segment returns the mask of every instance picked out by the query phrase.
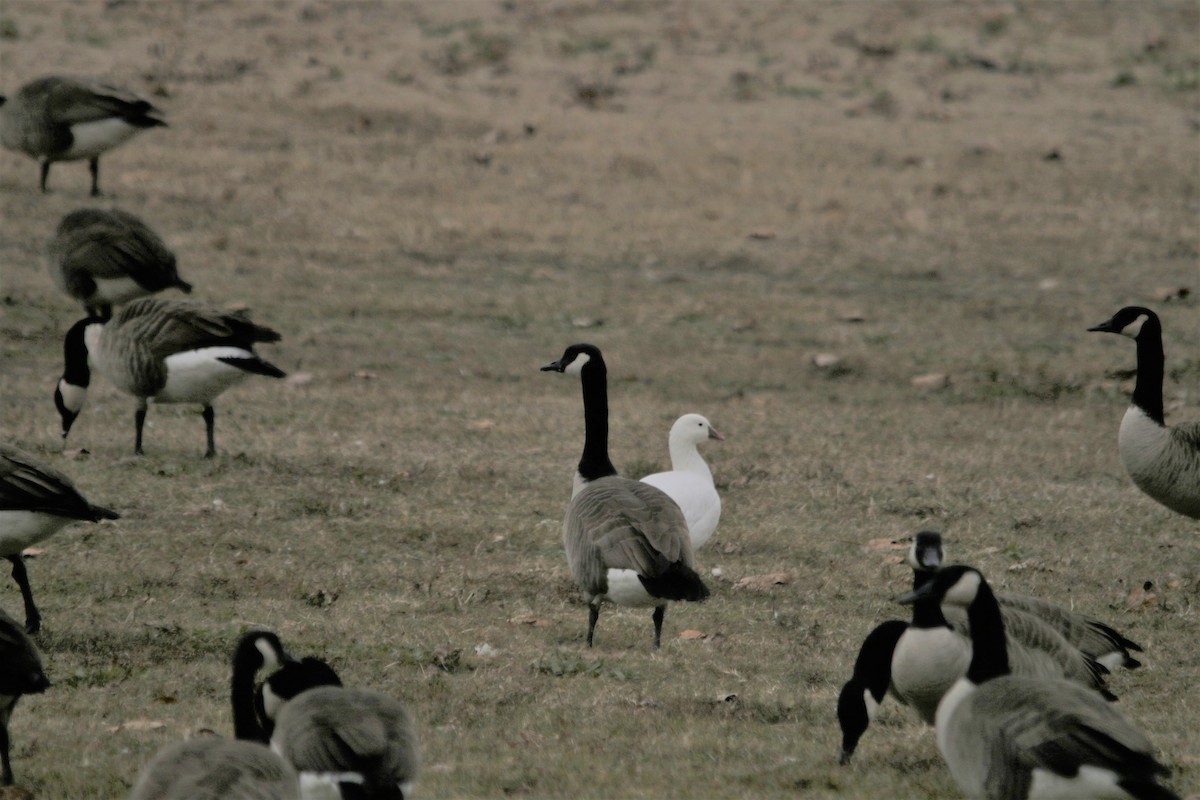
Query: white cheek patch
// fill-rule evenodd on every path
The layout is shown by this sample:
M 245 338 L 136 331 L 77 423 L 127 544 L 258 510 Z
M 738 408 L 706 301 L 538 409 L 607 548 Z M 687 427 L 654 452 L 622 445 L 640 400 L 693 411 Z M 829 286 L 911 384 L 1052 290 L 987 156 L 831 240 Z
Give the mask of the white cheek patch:
M 87 394 L 87 388 L 73 385 L 62 379 L 59 380 L 58 387 L 60 393 L 65 407 L 72 412 L 77 413 L 83 408 Z
M 583 368 L 590 360 L 590 356 L 585 353 L 579 353 L 564 369 L 564 373 L 571 375 L 580 375 Z
M 974 601 L 981 584 L 981 576 L 976 572 L 965 572 L 946 593 L 945 600 L 954 604 L 963 605 L 969 605 Z
M 1143 314 L 1121 329 L 1120 334 L 1135 339 L 1137 338 L 1144 324 L 1148 319 L 1147 315 Z
M 874 698 L 869 689 L 865 689 L 863 693 L 865 707 L 867 712 L 868 720 L 872 722 L 874 721 L 878 712 L 880 705 Z
M 258 638 L 255 642 L 255 646 L 262 656 L 263 660 L 263 669 L 278 669 L 281 665 L 279 654 L 270 641 L 265 638 Z

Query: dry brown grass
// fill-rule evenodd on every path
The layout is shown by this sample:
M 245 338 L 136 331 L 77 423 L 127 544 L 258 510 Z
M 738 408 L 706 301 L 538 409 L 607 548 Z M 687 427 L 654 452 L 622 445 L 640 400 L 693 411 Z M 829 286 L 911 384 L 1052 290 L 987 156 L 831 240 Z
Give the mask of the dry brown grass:
M 894 705 L 867 735 L 851 768 L 838 768 L 834 700 L 862 638 L 879 620 L 903 614 L 889 599 L 907 583 L 904 569 L 864 543 L 941 527 L 956 558 L 977 564 L 999 585 L 1057 599 L 1109 620 L 1146 646 L 1145 668 L 1111 679 L 1125 709 L 1159 745 L 1180 792 L 1200 792 L 1197 526 L 1144 498 L 1124 476 L 1114 446 L 1125 394 L 1106 374 L 1134 366 L 1129 343 L 1083 332 L 1128 302 L 1153 303 L 1165 321 L 1171 418 L 1197 418 L 1196 303 L 1154 303 L 1156 287 L 1199 283 L 1198 18 L 1196 4 L 729 3 L 1 2 L 0 80 L 6 91 L 49 70 L 103 76 L 157 95 L 172 122 L 102 159 L 103 200 L 143 216 L 174 246 L 199 299 L 247 305 L 285 335 L 267 356 L 308 383 L 246 382 L 218 406 L 218 460 L 203 462 L 203 424 L 192 408 L 151 408 L 145 458 L 132 458 L 132 402 L 100 382 L 71 437 L 92 455 L 64 464 L 92 499 L 125 513 L 116 525 L 67 528 L 30 564 L 53 691 L 22 702 L 12 724 L 16 777 L 40 797 L 122 797 L 153 751 L 198 726 L 229 732 L 226 656 L 239 630 L 270 625 L 297 651 L 329 657 L 350 682 L 391 691 L 411 704 L 424 735 L 423 797 L 957 797 L 929 731 Z M 605 611 L 593 653 L 581 647 L 587 614 L 567 576 L 558 532 L 583 434 L 577 384 L 536 370 L 579 339 L 600 344 L 610 362 L 613 460 L 632 475 L 664 467 L 669 423 L 685 411 L 703 412 L 730 438 L 706 451 L 723 493 L 726 514 L 700 564 L 723 569 L 710 603 L 670 610 L 661 653 L 651 652 L 649 615 Z M 88 202 L 86 167 L 56 164 L 47 197 L 36 193 L 36 165 L 0 151 L 0 431 L 21 446 L 54 455 L 57 422 L 51 399 L 64 329 L 79 315 L 45 276 L 39 248 L 63 214 Z M 793 581 L 764 591 L 733 589 L 738 578 L 783 570 Z M 1129 610 L 1126 595 L 1149 579 L 1157 601 Z M 950 386 L 922 391 L 911 377 L 947 371 Z M 810 365 L 820 351 L 842 357 L 834 371 Z M 5 582 L 4 606 L 19 610 L 19 595 Z

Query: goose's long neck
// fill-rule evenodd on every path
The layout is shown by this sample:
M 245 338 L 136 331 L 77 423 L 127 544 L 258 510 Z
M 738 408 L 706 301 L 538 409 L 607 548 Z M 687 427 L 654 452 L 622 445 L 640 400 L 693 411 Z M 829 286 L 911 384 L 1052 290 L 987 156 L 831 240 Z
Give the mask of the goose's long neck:
M 916 601 L 913 605 L 913 615 L 911 624 L 913 628 L 924 629 L 929 629 L 941 627 L 949 627 L 939 600 L 935 598 L 924 598 Z
M 1007 654 L 1006 637 L 999 603 L 987 583 L 981 583 L 975 598 L 968 608 L 968 619 L 970 626 L 972 645 L 972 658 L 966 674 L 967 679 L 977 685 L 987 680 L 1011 673 Z
M 579 478 L 585 483 L 604 477 L 618 474 L 608 455 L 608 413 L 606 369 L 602 361 L 594 359 L 585 366 L 581 373 L 581 378 L 585 423 L 585 439 L 583 451 L 578 467 Z
M 235 737 L 239 739 L 258 741 L 266 743 L 267 737 L 259 722 L 255 709 L 254 680 L 257 669 L 257 662 L 252 661 L 248 654 L 238 652 L 234 660 L 231 684 L 231 698 Z
M 75 323 L 64 338 L 63 352 L 64 356 L 64 371 L 61 379 L 68 384 L 85 390 L 90 384 L 89 350 L 87 336 L 90 326 L 102 324 L 97 320 L 91 317 Z
M 700 454 L 695 443 L 690 440 L 670 440 L 669 445 L 669 451 L 673 470 L 698 474 L 711 480 L 712 476 L 711 470 Z
M 1146 319 L 1136 339 L 1137 355 L 1137 376 L 1132 401 L 1148 416 L 1160 425 L 1165 425 L 1162 391 L 1165 359 L 1162 342 L 1161 323 L 1156 319 Z

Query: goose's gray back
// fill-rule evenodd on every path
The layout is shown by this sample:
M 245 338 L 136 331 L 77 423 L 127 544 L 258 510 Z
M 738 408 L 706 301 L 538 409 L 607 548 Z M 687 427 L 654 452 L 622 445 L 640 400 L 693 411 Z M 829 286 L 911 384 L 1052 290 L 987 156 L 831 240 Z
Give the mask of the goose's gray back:
M 128 800 L 298 800 L 300 790 L 296 771 L 264 745 L 252 741 L 226 739 L 214 736 L 202 736 L 167 746 L 145 767 Z
M 659 575 L 670 563 L 681 562 L 694 570 L 694 558 L 686 521 L 680 508 L 661 490 L 638 481 L 618 476 L 610 476 L 590 482 L 572 498 L 564 522 L 564 543 L 573 577 L 591 596 L 605 592 L 607 569 L 629 569 L 644 575 Z

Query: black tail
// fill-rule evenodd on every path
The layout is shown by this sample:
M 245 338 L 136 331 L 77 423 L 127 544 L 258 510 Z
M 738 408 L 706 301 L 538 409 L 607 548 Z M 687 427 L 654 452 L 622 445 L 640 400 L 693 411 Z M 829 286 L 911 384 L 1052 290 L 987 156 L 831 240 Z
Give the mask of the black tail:
M 1134 669 L 1142 664 L 1129 655 L 1129 651 L 1143 652 L 1143 648 L 1137 643 L 1127 638 L 1113 628 L 1098 621 L 1089 622 L 1091 628 L 1106 638 L 1118 649 L 1122 651 L 1125 660 L 1123 665 L 1128 669 Z
M 193 285 L 187 282 L 180 278 L 177 278 L 175 285 L 179 289 L 186 294 L 190 294 L 194 288 Z
M 269 377 L 280 378 L 286 377 L 286 373 L 274 365 L 259 358 L 220 357 L 218 360 L 222 362 L 251 373 Z
M 683 601 L 700 601 L 710 597 L 710 592 L 694 569 L 680 562 L 673 562 L 656 576 L 645 576 L 639 575 L 639 579 L 649 594 L 654 597 L 666 600 Z
M 91 521 L 98 522 L 104 519 L 113 520 L 120 519 L 121 515 L 113 510 L 103 507 L 91 505 L 90 508 L 92 515 Z
M 1169 789 L 1161 785 L 1153 778 L 1125 778 L 1118 781 L 1118 785 L 1132 796 L 1138 800 L 1181 800 L 1180 796 Z

